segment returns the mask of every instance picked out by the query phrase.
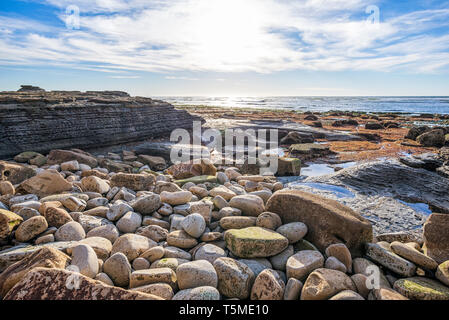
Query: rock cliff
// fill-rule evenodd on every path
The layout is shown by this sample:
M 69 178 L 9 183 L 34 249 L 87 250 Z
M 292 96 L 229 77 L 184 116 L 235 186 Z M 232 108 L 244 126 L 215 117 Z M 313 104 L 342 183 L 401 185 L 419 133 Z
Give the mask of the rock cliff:
M 11 157 L 21 152 L 31 150 L 39 152 L 47 152 L 53 149 L 81 148 L 87 150 L 136 141 L 169 136 L 172 130 L 178 128 L 191 129 L 193 120 L 201 120 L 201 118 L 194 116 L 183 110 L 178 110 L 166 102 L 140 97 L 131 97 L 128 93 L 117 91 L 90 91 L 86 92 L 72 91 L 63 91 L 24 90 L 15 92 L 0 92 L 0 158 L 6 158 Z

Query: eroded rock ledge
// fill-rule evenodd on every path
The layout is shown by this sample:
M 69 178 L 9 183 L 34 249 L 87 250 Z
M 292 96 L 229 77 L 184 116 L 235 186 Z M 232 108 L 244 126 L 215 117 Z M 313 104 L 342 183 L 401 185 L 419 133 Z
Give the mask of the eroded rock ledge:
M 81 148 L 88 150 L 146 139 L 158 138 L 167 136 L 176 128 L 191 129 L 193 120 L 202 120 L 198 117 L 190 115 L 187 111 L 175 109 L 172 105 L 162 101 L 139 97 L 131 97 L 128 93 L 117 91 L 90 91 L 86 92 L 72 91 L 52 91 L 27 90 L 18 92 L 0 92 L 0 158 L 8 158 L 24 151 L 33 150 L 39 152 L 47 152 L 53 149 Z

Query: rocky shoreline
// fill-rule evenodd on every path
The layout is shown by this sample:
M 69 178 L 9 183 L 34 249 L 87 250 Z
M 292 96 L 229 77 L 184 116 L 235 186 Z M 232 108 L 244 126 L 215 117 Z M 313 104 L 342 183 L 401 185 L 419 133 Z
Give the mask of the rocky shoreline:
M 154 139 L 169 136 L 172 131 L 178 128 L 191 129 L 193 121 L 201 121 L 202 119 L 191 115 L 185 111 L 176 109 L 171 105 L 165 102 L 141 97 L 131 97 L 127 92 L 109 91 L 90 91 L 86 92 L 72 91 L 48 91 L 38 88 L 29 88 L 24 86 L 25 90 L 20 90 L 16 92 L 0 92 L 0 149 L 0 159 L 14 156 L 21 152 L 32 150 L 38 152 L 48 152 L 53 149 L 64 148 L 81 148 L 92 151 L 98 148 L 148 139 Z
M 402 119 L 396 115 L 378 116 L 340 114 L 336 115 L 314 114 L 278 115 L 263 113 L 249 114 L 245 111 L 218 118 L 210 110 L 192 114 L 206 119 L 205 128 L 277 128 L 279 132 L 281 177 L 258 175 L 258 166 L 216 163 L 211 159 L 171 165 L 168 159 L 144 150 L 165 150 L 166 141 L 143 144 L 140 148 L 122 145 L 119 152 L 90 153 L 72 147 L 38 152 L 39 148 L 14 155 L 14 160 L 0 162 L 0 297 L 5 300 L 249 300 L 449 300 L 449 226 L 448 179 L 445 174 L 448 164 L 445 127 L 420 128 L 413 118 Z M 315 163 L 332 163 L 336 172 L 301 179 L 301 170 Z M 409 205 L 413 202 L 427 204 L 430 213 L 420 214 Z M 283 176 L 291 176 L 293 183 L 283 183 Z M 354 165 L 343 167 L 347 161 L 354 161 Z M 391 159 L 380 159 L 387 152 Z

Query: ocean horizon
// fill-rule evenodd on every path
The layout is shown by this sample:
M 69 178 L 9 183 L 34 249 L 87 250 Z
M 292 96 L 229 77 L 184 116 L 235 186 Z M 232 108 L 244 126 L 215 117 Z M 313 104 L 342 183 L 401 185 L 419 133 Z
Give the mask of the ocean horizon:
M 281 96 L 259 97 L 218 97 L 196 96 L 158 96 L 154 98 L 166 101 L 176 106 L 188 105 L 195 106 L 209 106 L 229 108 L 241 108 L 268 109 L 295 111 L 303 112 L 308 111 L 316 112 L 337 111 L 384 113 L 423 114 L 449 114 L 449 96 Z

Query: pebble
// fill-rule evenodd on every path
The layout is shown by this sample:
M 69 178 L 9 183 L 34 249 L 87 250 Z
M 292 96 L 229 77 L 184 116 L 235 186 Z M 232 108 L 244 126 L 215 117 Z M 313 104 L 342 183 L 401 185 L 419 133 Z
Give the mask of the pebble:
M 337 270 L 342 272 L 345 273 L 347 272 L 347 268 L 346 267 L 343 263 L 333 256 L 330 257 L 325 260 L 325 268 L 330 269 Z
M 169 284 L 163 283 L 153 283 L 155 284 L 151 284 L 131 289 L 131 290 L 136 291 L 138 291 L 158 296 L 166 300 L 170 300 L 174 297 L 174 292 L 172 288 Z
M 163 216 L 170 216 L 173 212 L 173 207 L 166 203 L 163 203 L 160 208 L 159 208 L 157 212 Z
M 157 246 L 152 248 L 151 248 L 146 251 L 140 255 L 140 258 L 144 258 L 150 262 L 151 263 L 162 258 L 163 257 L 165 253 L 165 249 L 161 246 Z
M 117 227 L 120 232 L 125 233 L 134 233 L 137 229 L 137 228 L 141 226 L 142 222 L 142 216 L 138 213 L 131 211 L 129 211 L 122 217 L 120 219 L 116 224 Z
M 359 294 L 351 290 L 343 290 L 329 299 L 330 300 L 366 300 Z
M 45 244 L 46 243 L 50 243 L 55 241 L 54 235 L 53 234 L 49 234 L 47 235 L 41 236 L 36 239 L 35 241 L 35 245 Z
M 250 295 L 252 285 L 255 279 L 254 273 L 252 271 L 247 265 L 234 259 L 223 257 L 224 258 L 219 258 L 214 261 L 213 265 L 217 273 L 218 279 L 218 289 L 220 293 L 229 298 L 247 299 Z
M 167 243 L 171 246 L 173 246 L 184 249 L 188 249 L 192 248 L 198 244 L 198 241 L 193 237 L 192 237 L 183 230 L 175 230 L 177 231 L 170 232 L 167 237 Z
M 180 290 L 204 286 L 210 286 L 216 288 L 218 284 L 218 279 L 217 274 L 213 266 L 209 261 L 203 260 L 198 260 L 181 264 L 176 268 L 176 273 L 178 284 Z
M 115 242 L 119 236 L 119 232 L 117 228 L 112 224 L 106 224 L 108 225 L 99 226 L 92 229 L 87 233 L 86 237 L 100 237 L 108 239 L 111 243 Z
M 25 221 L 20 224 L 15 233 L 16 239 L 20 242 L 27 242 L 40 234 L 45 231 L 49 227 L 45 218 L 39 215 L 39 216 L 32 217 Z
M 154 269 L 150 269 L 138 270 L 131 273 L 130 282 L 129 288 L 133 288 L 140 287 L 146 285 L 157 283 L 165 283 L 169 284 L 172 288 L 176 288 L 177 284 L 177 280 L 176 273 L 172 269 L 168 268 L 156 268 Z
M 140 257 L 139 257 L 135 259 L 132 264 L 133 269 L 136 270 L 149 269 L 150 267 L 150 263 L 147 259 Z
M 86 209 L 91 209 L 102 206 L 107 206 L 109 202 L 107 198 L 101 197 L 97 197 L 87 201 L 86 205 Z
M 137 230 L 137 234 L 144 236 L 151 239 L 156 242 L 158 242 L 165 241 L 169 233 L 168 230 L 165 229 L 157 225 L 150 225 Z
M 218 195 L 219 196 L 215 196 L 212 201 L 215 207 L 220 210 L 221 209 L 229 206 L 229 204 L 222 196 Z
M 161 201 L 165 203 L 169 204 L 173 206 L 185 204 L 189 202 L 191 200 L 193 195 L 190 191 L 183 191 L 171 192 L 163 191 L 160 195 Z
M 262 212 L 257 218 L 256 222 L 256 226 L 269 229 L 274 230 L 278 229 L 282 224 L 281 218 L 276 213 L 268 212 Z
M 54 236 L 55 236 L 56 241 L 78 241 L 83 239 L 87 236 L 81 224 L 75 221 L 72 221 L 65 224 L 59 228 L 56 232 Z
M 185 263 L 189 262 L 189 260 L 182 259 L 178 258 L 163 258 L 159 260 L 157 260 L 151 264 L 150 269 L 159 268 L 169 268 L 173 270 L 174 271 L 176 271 L 177 267 Z
M 84 200 L 71 196 L 61 201 L 65 208 L 72 212 L 81 212 L 85 210 L 87 206 L 86 200 L 85 202 Z
M 416 271 L 416 265 L 409 261 L 401 257 L 393 252 L 386 249 L 382 247 L 376 243 L 368 243 L 366 246 L 366 255 L 373 260 L 378 263 L 390 270 L 396 273 L 405 277 L 409 277 L 414 275 Z
M 249 227 L 255 226 L 257 218 L 256 217 L 234 216 L 227 216 L 220 219 L 220 225 L 223 229 L 227 230 L 228 229 L 241 229 Z
M 352 272 L 352 258 L 351 254 L 349 250 L 346 246 L 347 245 L 339 243 L 337 244 L 333 244 L 327 247 L 325 251 L 326 256 L 329 257 L 333 256 L 345 265 L 346 269 L 348 272 Z
M 391 249 L 398 255 L 412 262 L 419 267 L 429 270 L 436 270 L 438 267 L 438 263 L 432 258 L 425 255 L 418 251 L 414 248 L 406 244 L 405 244 L 396 241 L 391 244 Z
M 289 278 L 285 288 L 283 300 L 298 300 L 300 295 L 301 290 L 303 286 L 302 282 L 294 278 Z
M 188 252 L 179 248 L 170 246 L 168 246 L 164 248 L 164 257 L 167 258 L 178 258 L 187 260 L 191 260 L 192 259 L 192 255 Z
M 355 292 L 357 290 L 354 283 L 352 282 L 351 278 L 342 272 L 336 270 L 332 270 L 323 268 L 320 268 L 313 271 L 308 277 L 304 285 L 302 290 L 300 300 L 326 300 L 330 298 L 340 292 L 346 290 L 350 290 Z
M 117 239 L 113 244 L 112 250 L 111 251 L 111 255 L 117 252 L 121 252 L 125 254 L 129 261 L 131 261 L 140 256 L 142 253 L 151 248 L 157 246 L 156 242 L 152 240 L 142 236 L 134 234 L 124 234 Z
M 110 190 L 110 186 L 107 182 L 107 181 L 95 176 L 89 176 L 82 179 L 81 180 L 81 184 L 84 191 L 88 191 L 95 192 L 102 194 L 106 194 Z
M 287 260 L 286 267 L 287 278 L 294 278 L 300 280 L 305 280 L 310 273 L 316 269 L 324 267 L 324 257 L 320 252 L 316 251 L 309 250 L 305 250 L 297 253 L 292 256 Z
M 98 273 L 95 277 L 95 281 L 96 280 L 100 281 L 108 285 L 113 286 L 114 286 L 114 284 L 112 280 L 110 278 L 106 273 L 100 272 L 102 273 Z
M 58 228 L 69 222 L 73 221 L 72 217 L 70 216 L 66 210 L 60 208 L 50 207 L 46 209 L 45 213 L 41 213 L 45 218 L 49 226 Z
M 368 289 L 367 284 L 367 276 L 359 273 L 351 276 L 351 278 L 355 285 L 356 285 L 357 291 L 363 298 L 367 299 L 370 292 L 370 289 Z
M 258 196 L 254 195 L 240 195 L 232 198 L 229 203 L 230 206 L 241 210 L 244 215 L 258 217 L 258 215 L 265 211 L 265 208 L 264 204 L 263 199 Z
M 117 252 L 110 256 L 105 262 L 103 266 L 103 272 L 107 274 L 116 286 L 124 287 L 128 287 L 132 269 L 127 257 L 122 252 Z
M 197 288 L 181 290 L 174 295 L 172 299 L 173 300 L 220 300 L 220 294 L 218 290 L 216 288 L 207 286 L 202 286 L 204 287 L 197 287 Z
M 284 296 L 285 284 L 277 272 L 271 269 L 265 269 L 257 276 L 252 287 L 250 298 L 252 300 L 282 300 Z
M 0 181 L 0 195 L 14 195 L 15 193 L 15 189 L 12 183 L 8 181 Z
M 35 209 L 31 208 L 21 208 L 17 213 L 18 215 L 22 217 L 24 221 L 25 221 L 33 217 L 40 216 L 40 212 Z
M 195 260 L 205 260 L 213 264 L 215 260 L 222 257 L 226 257 L 226 251 L 221 248 L 213 244 L 206 244 L 202 246 L 195 252 Z
M 270 257 L 270 261 L 274 269 L 282 271 L 286 271 L 286 265 L 288 260 L 294 253 L 294 247 L 290 244 L 285 250 L 278 254 L 274 256 Z
M 216 187 L 209 191 L 209 195 L 213 197 L 220 196 L 227 201 L 231 200 L 232 198 L 236 196 L 236 193 L 224 186 L 218 186 L 220 187 Z
M 135 211 L 140 213 L 144 215 L 148 215 L 158 210 L 161 205 L 161 196 L 157 194 L 153 193 L 152 194 L 139 197 L 133 200 L 130 204 Z
M 194 238 L 199 238 L 204 232 L 206 227 L 206 223 L 202 215 L 197 213 L 194 213 L 189 215 L 182 220 L 180 224 L 184 231 L 188 234 Z
M 89 246 L 84 244 L 80 244 L 72 248 L 72 258 L 71 265 L 77 267 L 80 273 L 90 278 L 95 278 L 99 271 L 98 259 L 94 250 Z
M 78 242 L 80 244 L 85 244 L 90 246 L 95 252 L 98 258 L 102 260 L 106 260 L 109 256 L 111 252 L 112 248 L 112 243 L 108 239 L 101 237 L 90 237 L 83 239 Z M 66 252 L 70 253 L 70 247 Z
M 275 230 L 277 232 L 282 235 L 288 239 L 290 244 L 293 244 L 297 242 L 303 238 L 307 233 L 307 227 L 304 223 L 298 222 L 294 222 L 286 224 L 285 224 Z
M 387 301 L 394 300 L 410 300 L 396 291 L 386 288 L 381 288 L 379 289 L 374 289 L 370 291 L 368 296 L 368 300 L 389 300 Z

